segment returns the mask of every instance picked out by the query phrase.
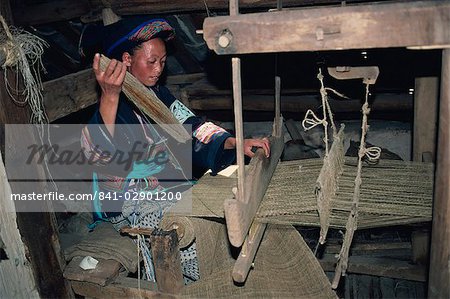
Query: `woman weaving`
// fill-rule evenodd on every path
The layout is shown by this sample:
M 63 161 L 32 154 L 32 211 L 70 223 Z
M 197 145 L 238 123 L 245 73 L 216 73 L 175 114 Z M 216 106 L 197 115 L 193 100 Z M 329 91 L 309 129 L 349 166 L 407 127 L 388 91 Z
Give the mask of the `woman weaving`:
M 81 140 L 86 155 L 98 165 L 98 171 L 94 175 L 94 191 L 126 193 L 132 191 L 158 192 L 192 184 L 192 181 L 201 176 L 206 170 L 211 169 L 214 174 L 234 162 L 236 139 L 222 128 L 209 122 L 204 122 L 173 96 L 167 88 L 157 84 L 164 70 L 167 57 L 166 42 L 174 38 L 174 30 L 164 19 L 145 20 L 139 19 L 126 19 L 105 27 L 103 34 L 105 55 L 112 59 L 104 71 L 100 70 L 100 55 L 96 54 L 93 60 L 93 69 L 101 91 L 99 105 L 88 126 L 83 129 Z M 144 85 L 154 91 L 157 96 L 171 111 L 180 123 L 192 126 L 192 175 L 181 174 L 186 180 L 175 186 L 169 186 L 159 177 L 175 176 L 183 170 L 165 142 L 167 136 L 153 125 L 153 121 L 130 102 L 122 92 L 122 87 L 127 70 Z M 104 220 L 112 222 L 116 228 L 126 225 L 156 228 L 164 212 L 171 208 L 172 202 L 138 201 L 120 201 L 104 203 L 101 210 L 97 205 L 94 215 L 96 220 Z M 146 164 L 142 168 L 135 162 L 132 168 L 126 171 L 117 171 L 107 163 L 113 158 L 112 154 L 120 147 L 126 153 L 130 153 L 131 146 L 143 141 L 153 149 L 143 159 L 150 159 L 161 154 L 169 157 L 164 165 Z M 199 276 L 194 243 L 181 251 L 183 271 L 186 281 L 198 280 Z M 268 157 L 270 149 L 268 139 L 246 139 L 244 143 L 245 155 L 253 157 L 252 147 L 262 147 Z M 145 268 L 146 279 L 154 280 L 152 269 Z M 141 246 L 145 257 L 145 253 L 149 250 Z

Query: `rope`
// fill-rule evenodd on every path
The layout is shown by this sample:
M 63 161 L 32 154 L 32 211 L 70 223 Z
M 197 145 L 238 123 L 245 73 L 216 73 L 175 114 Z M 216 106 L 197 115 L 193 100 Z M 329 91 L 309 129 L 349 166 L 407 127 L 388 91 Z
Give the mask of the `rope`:
M 41 58 L 44 52 L 44 48 L 49 46 L 44 40 L 24 30 L 13 27 L 9 27 L 1 14 L 0 16 L 0 22 L 3 28 L 0 32 L 0 49 L 5 53 L 6 59 L 3 65 L 5 85 L 8 94 L 14 102 L 20 105 L 25 105 L 28 103 L 31 109 L 30 123 L 38 124 L 39 139 L 43 145 L 44 133 L 44 124 L 48 123 L 49 121 L 44 109 L 42 92 L 43 88 L 40 74 L 40 70 L 45 71 Z M 7 68 L 13 68 L 16 75 L 15 81 L 16 86 L 12 87 L 8 81 Z M 48 166 L 48 159 L 46 154 L 44 160 L 45 169 L 55 190 L 59 190 L 53 179 L 52 175 Z M 24 87 L 23 91 L 18 89 L 19 82 L 19 72 L 22 78 Z M 23 102 L 15 98 L 14 94 L 24 96 Z M 47 127 L 47 135 L 48 141 L 51 145 L 49 128 Z
M 316 184 L 317 205 L 321 228 L 319 243 L 324 244 L 330 221 L 331 206 L 330 205 L 336 194 L 337 182 L 342 173 L 343 157 L 336 153 L 343 151 L 337 149 L 336 143 L 342 142 L 341 138 L 337 138 L 337 133 L 328 99 L 327 91 L 330 91 L 340 96 L 347 98 L 333 89 L 325 87 L 321 68 L 317 77 L 321 85 L 320 91 L 322 102 L 323 119 L 318 118 L 312 110 L 308 110 L 302 123 L 303 128 L 307 131 L 319 125 L 324 127 L 325 156 L 323 162 L 323 166 Z M 332 287 L 337 288 L 341 276 L 345 275 L 347 268 L 349 251 L 354 233 L 357 229 L 359 200 L 362 180 L 361 176 L 362 168 L 362 160 L 365 156 L 371 163 L 378 162 L 382 150 L 378 147 L 372 147 L 366 148 L 365 143 L 366 134 L 369 128 L 368 123 L 368 117 L 370 110 L 368 102 L 369 92 L 369 83 L 366 84 L 365 102 L 362 107 L 362 119 L 360 147 L 358 153 L 358 162 L 350 213 L 346 225 L 346 232 L 339 256 Z M 327 118 L 329 118 L 333 132 L 334 141 L 332 149 L 334 154 L 330 157 L 328 134 L 328 125 Z
M 139 262 L 140 258 L 140 245 L 139 245 L 141 241 L 141 235 L 139 234 L 137 235 L 138 241 L 136 245 L 137 249 L 137 253 L 138 269 L 138 292 L 140 296 L 140 298 L 142 298 L 140 290 L 141 290 L 141 284 L 140 286 L 141 281 L 140 268 Z
M 332 286 L 335 290 L 339 283 L 340 277 L 346 274 L 346 272 L 348 265 L 348 256 L 354 233 L 356 231 L 358 223 L 358 211 L 362 179 L 361 175 L 362 171 L 362 159 L 366 156 L 371 161 L 377 161 L 380 157 L 381 149 L 378 147 L 365 148 L 365 140 L 367 132 L 369 128 L 368 123 L 368 117 L 370 110 L 368 102 L 369 92 L 369 84 L 366 82 L 366 87 L 365 102 L 362 108 L 362 130 L 358 155 L 357 174 L 356 174 L 354 191 L 350 214 L 347 221 L 344 239 L 338 259 L 338 263 L 336 267 L 335 275 L 333 281 Z
M 347 97 L 331 88 L 325 87 L 324 82 L 324 76 L 322 75 L 322 71 L 319 67 L 319 72 L 317 77 L 320 82 L 321 86 L 320 91 L 322 104 L 322 108 L 323 118 L 321 119 L 310 109 L 306 112 L 304 120 L 302 121 L 302 125 L 305 131 L 307 131 L 319 125 L 323 125 L 324 129 L 325 156 L 328 156 L 329 152 L 328 123 L 327 119 L 329 119 L 333 132 L 334 138 L 337 134 L 337 130 L 334 122 L 333 115 L 329 103 L 327 91 L 328 90 L 342 97 L 347 98 Z
M 334 89 L 333 88 L 325 87 L 326 92 L 327 91 L 330 91 L 339 96 L 340 97 L 347 99 L 351 99 L 350 98 L 341 93 L 340 93 Z
M 205 7 L 207 15 L 207 17 L 211 17 L 212 15 L 210 11 L 206 2 L 206 0 L 203 0 Z
M 324 128 L 325 155 L 322 168 L 316 182 L 315 193 L 317 200 L 317 210 L 319 215 L 321 231 L 318 244 L 324 244 L 330 223 L 331 203 L 335 198 L 340 175 L 342 174 L 344 161 L 343 140 L 344 138 L 343 127 L 337 132 L 328 98 L 327 90 L 347 99 L 347 97 L 333 89 L 325 87 L 324 80 L 320 67 L 317 77 L 321 84 L 320 91 L 322 103 L 323 120 L 316 116 L 312 110 L 308 110 L 302 123 L 303 128 L 307 131 L 321 124 Z M 329 119 L 333 132 L 333 144 L 329 150 L 328 123 L 327 119 Z
M 6 56 L 6 60 L 2 67 L 5 73 L 5 83 L 8 94 L 17 104 L 22 105 L 29 104 L 32 112 L 30 122 L 38 124 L 48 123 L 48 118 L 44 110 L 42 90 L 42 81 L 40 75 L 39 69 L 45 70 L 43 66 L 41 58 L 44 52 L 44 47 L 48 47 L 48 44 L 40 38 L 24 30 L 13 27 L 8 27 L 4 19 L 0 14 L 0 21 L 3 28 L 0 32 L 0 42 L 1 48 Z M 15 68 L 16 78 L 16 86 L 15 88 L 10 85 L 7 78 L 6 73 L 8 67 Z M 19 76 L 19 72 L 23 80 L 24 86 L 24 90 L 18 90 Z M 13 94 L 18 95 L 20 94 L 24 96 L 24 101 L 17 100 Z

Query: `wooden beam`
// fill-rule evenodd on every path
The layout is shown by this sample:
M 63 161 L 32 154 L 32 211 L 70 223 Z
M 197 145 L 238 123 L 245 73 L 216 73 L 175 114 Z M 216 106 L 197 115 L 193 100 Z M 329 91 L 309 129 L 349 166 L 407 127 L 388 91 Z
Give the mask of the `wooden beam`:
M 255 257 L 257 251 L 262 240 L 265 230 L 267 226 L 267 223 L 256 223 L 254 222 L 251 227 L 248 235 L 245 240 L 240 253 L 237 259 L 233 268 L 232 275 L 234 281 L 240 283 L 245 282 Z
M 347 270 L 345 271 L 349 273 L 371 275 L 400 279 L 404 279 L 423 282 L 426 282 L 426 274 L 427 272 L 426 267 L 419 265 L 414 265 L 409 262 L 386 258 L 367 257 L 359 256 L 350 256 Z M 329 254 L 320 259 L 319 261 L 324 271 L 334 271 L 336 263 L 336 259 L 334 255 L 329 255 Z M 433 299 L 438 297 L 429 297 Z
M 327 69 L 329 74 L 334 78 L 339 80 L 362 79 L 363 83 L 368 84 L 375 84 L 380 72 L 378 66 L 364 66 L 360 67 L 344 66 L 338 67 L 328 67 Z
M 414 102 L 414 120 L 413 143 L 413 160 L 421 162 L 423 153 L 430 152 L 432 161 L 433 162 L 435 157 L 437 122 L 438 104 L 439 82 L 437 77 L 422 77 L 415 79 Z
M 96 89 L 97 84 L 94 73 L 91 68 L 82 71 L 64 76 L 60 78 L 49 81 L 43 83 L 43 88 L 44 106 L 50 122 L 51 122 L 94 104 L 97 103 L 98 97 Z M 198 74 L 176 75 L 166 77 L 166 86 L 170 89 L 176 89 L 174 85 L 191 84 L 206 77 L 204 73 L 196 73 Z
M 128 234 L 132 236 L 141 235 L 149 236 L 153 233 L 154 229 L 153 228 L 139 227 L 133 227 L 125 226 L 120 229 L 120 233 L 124 234 Z
M 411 95 L 405 94 L 376 94 L 371 107 L 371 113 L 376 113 L 382 111 L 413 111 L 413 100 Z M 320 104 L 320 100 L 318 96 L 308 95 L 297 95 L 287 96 L 281 95 L 281 112 L 305 112 L 309 109 L 317 109 Z M 195 110 L 230 110 L 233 106 L 233 102 L 231 96 L 214 96 L 190 97 L 187 95 L 189 107 Z M 243 95 L 243 109 L 249 111 L 274 111 L 274 105 L 273 96 L 265 95 Z M 361 109 L 361 104 L 359 100 L 338 100 L 330 98 L 329 101 L 333 112 L 338 113 L 359 112 Z
M 137 279 L 119 276 L 114 282 L 103 287 L 95 283 L 85 282 L 71 281 L 72 287 L 75 293 L 88 298 L 108 299 L 115 298 L 178 298 L 168 294 L 164 294 L 158 291 L 156 283 L 142 280 L 139 283 Z
M 155 275 L 159 291 L 163 293 L 172 294 L 180 294 L 181 290 L 184 285 L 181 267 L 180 250 L 179 252 L 178 239 L 176 231 L 177 230 L 165 231 L 157 229 L 152 232 L 150 237 L 150 241 L 155 271 Z
M 432 229 L 430 269 L 428 293 L 428 298 L 450 298 L 450 204 L 450 129 L 450 49 L 443 50 L 441 84 L 441 95 L 439 113 L 438 146 L 435 182 Z
M 209 82 L 205 79 L 206 80 L 200 80 L 194 84 L 185 87 L 184 89 L 187 94 L 191 97 L 205 97 L 219 95 L 231 95 L 233 91 L 229 88 L 221 88 Z M 288 89 L 284 88 L 281 94 L 284 95 L 312 94 L 318 93 L 318 90 L 313 88 L 290 88 Z M 258 89 L 243 89 L 243 96 L 250 94 L 269 95 L 273 95 L 274 90 L 272 89 L 256 88 Z
M 166 77 L 165 82 L 164 82 L 167 86 L 185 84 L 192 84 L 200 80 L 204 80 L 206 78 L 206 74 L 202 72 L 200 73 L 185 74 L 179 75 L 174 75 Z
M 240 247 L 243 243 L 266 191 L 271 179 L 284 147 L 283 136 L 274 136 L 270 138 L 271 153 L 268 159 L 261 148 L 257 150 L 248 167 L 245 178 L 245 190 L 248 190 L 243 194 L 244 198 L 239 198 L 239 194 L 236 195 L 236 199 L 229 199 L 224 202 L 225 218 L 226 218 L 228 235 L 231 244 L 236 247 Z M 275 126 L 282 126 L 282 124 L 275 124 Z
M 450 15 L 450 2 L 441 0 L 420 1 L 396 3 L 338 7 L 328 7 L 290 11 L 281 11 L 269 13 L 259 13 L 234 16 L 222 16 L 205 19 L 203 28 L 204 38 L 209 48 L 213 50 L 218 54 L 233 54 L 278 52 L 358 49 L 418 46 L 429 46 L 441 48 L 450 46 Z M 225 44 L 224 39 L 229 39 Z
M 13 13 L 16 24 L 20 26 L 33 25 L 55 22 L 73 19 L 77 18 L 90 12 L 91 8 L 88 0 L 80 0 L 76 1 L 66 0 L 56 0 L 43 3 L 22 5 L 13 7 Z
M 351 254 L 355 256 L 368 256 L 391 257 L 393 253 L 398 252 L 402 252 L 402 256 L 408 256 L 412 250 L 412 246 L 411 242 L 391 242 L 361 243 L 355 242 L 352 246 L 351 250 Z M 335 255 L 339 253 L 341 248 L 340 240 L 331 240 L 329 239 L 326 244 L 324 253 L 326 254 Z
M 84 21 L 99 21 L 102 9 L 105 8 L 105 1 L 99 0 L 83 0 L 79 1 L 61 0 L 54 0 L 41 3 L 13 6 L 14 16 L 17 25 L 21 26 L 42 24 L 73 19 L 82 17 Z M 120 15 L 153 14 L 171 13 L 192 12 L 205 12 L 205 5 L 203 1 L 189 0 L 166 1 L 158 0 L 133 0 L 129 1 L 113 0 L 107 0 L 107 7 L 112 8 L 114 12 Z M 275 8 L 276 4 L 275 0 L 240 0 L 240 7 L 246 9 L 258 9 Z M 283 7 L 319 5 L 317 4 L 340 4 L 342 0 L 283 0 Z M 228 8 L 228 2 L 223 0 L 208 0 L 207 5 L 209 10 L 224 10 Z M 347 0 L 346 3 L 357 2 L 362 2 L 359 0 Z M 92 16 L 97 13 L 99 17 L 91 18 L 85 16 Z
M 43 83 L 43 88 L 44 106 L 48 117 L 51 122 L 94 104 L 97 102 L 98 96 L 96 90 L 96 84 L 95 75 L 92 69 L 88 69 L 53 80 L 49 81 Z
M 108 2 L 115 12 L 121 15 L 148 14 L 165 13 L 174 13 L 200 11 L 205 12 L 205 2 L 194 0 L 176 0 L 172 1 L 152 0 L 145 0 L 147 1 L 137 0 L 124 1 L 118 0 L 108 0 Z M 260 9 L 276 8 L 277 4 L 276 0 L 239 0 L 239 10 L 252 9 Z M 335 4 L 340 5 L 342 1 L 340 0 L 283 0 L 283 7 L 304 6 L 324 4 Z M 207 0 L 206 4 L 209 10 L 227 10 L 229 7 L 229 1 L 223 0 Z M 103 5 L 101 0 L 93 0 L 91 2 L 93 7 L 97 7 Z M 359 1 L 357 0 L 347 0 L 348 3 Z
M 44 106 L 51 122 L 94 104 L 97 103 L 98 95 L 97 96 L 95 76 L 92 69 L 88 69 L 43 83 Z M 165 81 L 166 86 L 174 93 L 181 93 L 184 100 L 188 106 L 194 110 L 233 110 L 232 90 L 220 90 L 208 83 L 199 83 L 206 79 L 205 72 L 192 74 L 168 76 Z M 305 92 L 311 93 L 313 90 L 284 89 L 281 98 L 281 111 L 301 112 L 318 107 L 319 103 L 318 97 L 314 95 L 300 95 Z M 372 112 L 383 111 L 412 111 L 413 107 L 412 96 L 407 94 L 399 94 L 383 93 L 375 95 L 372 107 Z M 243 90 L 243 109 L 250 111 L 274 111 L 275 107 L 271 90 Z M 330 103 L 334 112 L 360 112 L 360 102 L 356 100 L 338 100 L 330 99 Z

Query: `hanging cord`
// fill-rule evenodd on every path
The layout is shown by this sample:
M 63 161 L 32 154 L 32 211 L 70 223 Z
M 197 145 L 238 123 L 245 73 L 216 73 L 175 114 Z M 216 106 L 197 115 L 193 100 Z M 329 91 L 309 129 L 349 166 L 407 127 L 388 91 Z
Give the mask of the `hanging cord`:
M 15 103 L 22 105 L 27 103 L 31 106 L 32 113 L 30 123 L 43 124 L 48 123 L 48 118 L 43 107 L 42 82 L 39 70 L 45 70 L 41 58 L 44 52 L 44 48 L 49 46 L 46 42 L 40 38 L 24 30 L 8 26 L 2 16 L 0 16 L 0 21 L 2 24 L 3 29 L 0 33 L 0 44 L 2 49 L 6 56 L 6 60 L 2 67 L 5 73 L 5 83 L 8 93 Z M 16 80 L 16 88 L 12 87 L 9 83 L 6 75 L 7 67 L 15 68 L 17 76 L 16 79 L 21 75 L 24 85 L 24 90 L 18 90 L 18 86 L 19 80 Z M 13 94 L 21 94 L 26 97 L 23 101 L 18 100 Z
M 355 183 L 351 210 L 346 225 L 346 231 L 340 253 L 339 254 L 338 261 L 332 285 L 333 289 L 337 288 L 341 276 L 345 275 L 348 265 L 348 256 L 354 233 L 356 231 L 358 222 L 358 213 L 360 194 L 360 189 L 362 181 L 361 175 L 362 171 L 362 159 L 366 156 L 371 161 L 375 161 L 380 158 L 381 150 L 379 147 L 375 147 L 365 148 L 365 140 L 367 132 L 369 128 L 368 123 L 368 117 L 370 110 L 368 102 L 369 92 L 369 84 L 366 82 L 366 89 L 365 102 L 362 108 L 362 129 L 359 152 L 358 153 L 358 157 L 357 174 L 355 179 Z
M 186 174 L 181 166 L 180 162 L 178 161 L 167 143 L 167 139 L 166 138 L 161 136 L 156 130 L 153 130 L 153 132 L 159 139 L 163 141 L 164 144 L 170 155 L 171 160 L 172 164 L 175 168 L 181 172 L 184 178 L 187 182 L 190 182 Z M 147 124 L 151 124 L 149 125 L 152 126 L 150 121 L 147 115 L 138 107 L 138 109 L 143 117 Z
M 327 119 L 329 118 L 333 132 L 333 136 L 337 136 L 337 130 L 334 121 L 333 116 L 329 102 L 327 90 L 331 91 L 340 96 L 347 98 L 333 89 L 325 87 L 324 82 L 324 77 L 322 74 L 322 70 L 320 67 L 317 77 L 320 82 L 321 86 L 320 90 L 322 105 L 323 118 L 321 119 L 310 109 L 306 112 L 304 120 L 302 121 L 302 125 L 305 131 L 307 131 L 319 125 L 323 125 L 324 129 L 325 156 L 328 156 L 329 152 L 328 123 Z
M 13 101 L 20 105 L 30 104 L 31 112 L 30 123 L 38 125 L 39 137 L 42 145 L 46 130 L 48 143 L 51 144 L 49 127 L 44 131 L 44 127 L 49 121 L 44 109 L 42 92 L 43 88 L 40 74 L 40 70 L 45 71 L 42 61 L 42 56 L 45 48 L 49 46 L 44 40 L 24 30 L 13 27 L 9 27 L 1 14 L 0 17 L 0 22 L 3 28 L 0 32 L 0 48 L 5 54 L 6 58 L 2 67 L 4 71 L 4 79 L 7 92 Z M 45 169 L 55 190 L 59 189 L 54 181 L 48 166 L 48 157 L 44 154 L 44 161 Z M 15 82 L 16 86 L 12 87 L 8 81 L 7 68 L 13 68 L 16 75 Z M 24 85 L 24 90 L 19 90 L 19 72 Z M 15 97 L 20 94 L 24 96 L 24 100 L 21 101 Z
M 136 243 L 137 251 L 138 271 L 137 269 L 138 275 L 138 288 L 139 298 L 143 298 L 141 294 L 141 271 L 139 262 L 140 260 L 140 255 L 142 252 L 144 262 L 144 266 L 146 264 L 146 260 L 144 257 L 144 252 L 143 248 L 145 248 L 145 241 L 144 237 L 140 234 L 130 234 L 130 236 L 135 236 L 137 237 L 137 241 L 134 243 Z M 136 227 L 134 224 L 132 227 Z M 151 281 L 155 281 L 154 279 Z M 144 242 L 144 247 L 143 245 Z
M 155 282 L 156 281 L 154 272 L 155 272 L 152 262 L 151 254 L 148 247 L 145 243 L 145 239 L 141 234 L 136 234 L 137 238 L 136 243 L 138 254 L 138 286 L 140 289 L 141 271 L 139 261 L 140 253 L 142 253 L 144 263 L 145 275 L 143 279 Z M 137 227 L 137 220 L 138 222 L 137 216 L 139 213 L 137 210 L 138 202 L 135 203 L 133 213 L 132 211 L 133 216 L 131 225 L 132 229 Z
M 141 281 L 141 277 L 140 272 L 141 272 L 139 268 L 140 252 L 140 247 L 139 245 L 141 240 L 141 236 L 139 233 L 137 236 L 138 240 L 137 245 L 137 252 L 138 270 L 138 292 L 140 296 L 140 298 L 142 298 L 140 290 L 141 290 L 141 284 L 140 286 Z
M 211 17 L 212 14 L 211 13 L 206 2 L 206 0 L 203 0 L 205 7 L 207 15 L 207 17 Z
M 365 156 L 370 162 L 375 162 L 379 160 L 381 155 L 381 148 L 379 147 L 374 146 L 372 147 L 366 148 L 365 143 L 365 135 L 366 135 L 369 128 L 368 121 L 368 116 L 370 112 L 369 103 L 368 105 L 369 89 L 369 84 L 366 84 L 366 87 L 365 102 L 362 108 L 363 117 L 362 132 L 360 148 L 359 154 L 359 159 L 361 159 Z M 360 175 L 360 173 L 357 174 Z
M 155 282 L 154 269 L 152 263 L 151 255 L 148 248 L 145 243 L 145 238 L 137 233 L 138 238 L 136 241 L 137 247 L 140 252 L 141 252 L 143 257 L 145 274 L 144 279 L 147 280 Z M 133 211 L 133 220 L 131 224 L 133 228 L 137 227 L 137 220 L 136 216 L 137 212 Z M 139 263 L 139 259 L 138 262 L 138 275 L 139 275 L 138 279 L 140 280 L 140 275 L 141 269 Z M 136 205 L 135 203 L 134 209 L 136 209 Z

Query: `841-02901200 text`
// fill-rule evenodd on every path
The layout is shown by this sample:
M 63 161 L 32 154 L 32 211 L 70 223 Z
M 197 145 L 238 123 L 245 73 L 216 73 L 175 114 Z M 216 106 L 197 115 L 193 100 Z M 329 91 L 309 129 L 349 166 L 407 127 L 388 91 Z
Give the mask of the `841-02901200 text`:
M 150 192 L 142 192 L 132 191 L 121 193 L 122 192 L 96 191 L 93 193 L 76 193 L 66 194 L 51 191 L 47 193 L 38 193 L 34 192 L 30 193 L 12 193 L 10 197 L 11 201 L 90 201 L 96 199 L 103 201 L 120 201 L 118 200 L 127 201 L 132 200 L 177 201 L 182 200 L 182 192 L 177 192 L 165 191 L 152 193 Z
M 177 201 L 181 200 L 182 196 L 182 192 L 169 192 L 171 191 L 166 192 L 162 191 L 163 192 L 145 192 L 129 191 L 124 193 L 116 192 L 98 192 L 98 199 L 101 200 L 147 200 L 152 201 L 150 200 L 159 201 Z

